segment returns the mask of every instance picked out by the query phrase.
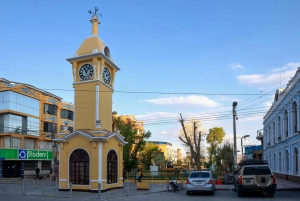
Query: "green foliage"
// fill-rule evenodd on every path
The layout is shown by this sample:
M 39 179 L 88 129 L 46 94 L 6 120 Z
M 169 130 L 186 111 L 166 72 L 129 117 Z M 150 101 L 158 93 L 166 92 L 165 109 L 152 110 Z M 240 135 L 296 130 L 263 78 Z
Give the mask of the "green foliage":
M 183 161 L 179 160 L 177 160 L 177 164 L 182 165 L 183 163 Z
M 135 129 L 135 123 L 131 121 L 127 121 L 125 122 L 120 119 L 122 118 L 113 118 L 113 130 L 119 129 L 122 136 L 124 136 L 124 140 L 129 143 L 123 146 L 123 164 L 126 171 L 128 172 L 136 169 L 139 163 L 139 160 L 140 154 L 144 149 L 146 145 L 146 140 L 151 136 L 151 132 L 149 131 L 138 134 L 136 130 Z
M 208 134 L 206 139 L 208 143 L 214 143 L 218 144 L 222 143 L 223 140 L 225 136 L 225 132 L 223 128 L 221 127 L 215 127 L 211 129 L 209 129 L 209 134 Z
M 227 143 L 222 146 L 217 148 L 216 151 L 215 158 L 216 166 L 218 167 L 218 171 L 222 173 L 226 170 L 228 169 L 228 170 L 233 166 L 234 162 L 233 151 L 234 153 L 232 145 L 231 145 L 228 143 Z
M 225 136 L 225 132 L 222 127 L 215 127 L 211 129 L 209 129 L 209 133 L 206 138 L 207 142 L 210 146 L 207 148 L 207 152 L 209 157 L 209 161 L 208 164 L 210 168 L 213 163 L 213 159 L 216 155 L 217 151 L 217 148 L 218 144 L 222 143 L 223 140 Z M 216 163 L 216 160 L 215 161 Z
M 145 168 L 145 170 L 149 170 L 151 165 L 153 164 L 154 160 L 154 153 L 157 152 L 161 151 L 158 147 L 158 146 L 152 143 L 147 143 L 145 147 L 141 154 L 142 159 L 141 160 Z

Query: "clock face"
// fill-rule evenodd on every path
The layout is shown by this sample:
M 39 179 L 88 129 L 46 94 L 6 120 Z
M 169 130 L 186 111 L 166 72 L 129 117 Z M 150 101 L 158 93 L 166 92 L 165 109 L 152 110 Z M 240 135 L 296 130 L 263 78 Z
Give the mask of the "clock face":
M 108 84 L 109 84 L 111 79 L 110 72 L 108 69 L 109 68 L 104 67 L 103 70 L 102 75 L 105 83 Z
M 79 77 L 83 80 L 88 80 L 93 74 L 93 67 L 89 64 L 85 64 L 80 68 L 79 73 Z

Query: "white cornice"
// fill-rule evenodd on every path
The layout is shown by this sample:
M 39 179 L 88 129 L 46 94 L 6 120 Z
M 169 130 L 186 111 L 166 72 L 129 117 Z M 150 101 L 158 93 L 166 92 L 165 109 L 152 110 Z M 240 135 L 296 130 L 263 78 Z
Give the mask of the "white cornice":
M 113 67 L 116 71 L 120 70 L 120 68 L 112 61 L 102 52 L 96 52 L 98 53 L 94 53 L 80 56 L 77 56 L 70 58 L 65 59 L 70 62 L 70 63 L 75 61 L 79 61 L 87 59 L 96 57 L 100 57 L 102 58 Z
M 113 91 L 115 90 L 111 87 L 111 86 L 106 84 L 106 83 L 99 79 L 95 79 L 91 80 L 87 80 L 78 82 L 73 82 L 72 85 L 75 85 L 84 83 L 95 82 L 99 81 L 100 82 L 109 88 Z
M 276 110 L 278 109 L 276 108 L 283 107 L 285 106 L 281 106 L 282 103 L 290 93 L 296 86 L 300 81 L 300 67 L 298 67 L 298 69 L 295 74 L 288 83 L 285 89 L 280 93 L 279 92 L 278 100 L 273 102 L 271 107 L 263 118 L 264 119 L 263 123 L 264 122 L 275 112 L 280 112 Z M 299 93 L 300 88 L 299 88 L 295 94 L 297 94 L 298 91 Z

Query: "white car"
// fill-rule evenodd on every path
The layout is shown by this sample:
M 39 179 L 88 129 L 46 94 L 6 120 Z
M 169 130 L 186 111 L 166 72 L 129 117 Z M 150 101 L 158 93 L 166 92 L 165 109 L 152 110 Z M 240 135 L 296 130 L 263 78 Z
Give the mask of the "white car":
M 216 188 L 215 184 L 215 180 L 212 176 L 211 172 L 209 171 L 195 171 L 191 172 L 186 182 L 186 194 L 188 195 L 192 192 L 209 192 L 213 196 Z

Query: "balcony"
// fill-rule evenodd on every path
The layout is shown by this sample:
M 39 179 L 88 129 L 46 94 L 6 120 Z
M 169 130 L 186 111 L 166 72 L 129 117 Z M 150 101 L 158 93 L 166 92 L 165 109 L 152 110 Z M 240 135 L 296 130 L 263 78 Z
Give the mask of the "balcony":
M 257 135 L 256 139 L 258 140 L 262 140 L 263 138 L 263 130 L 262 129 L 257 131 Z

